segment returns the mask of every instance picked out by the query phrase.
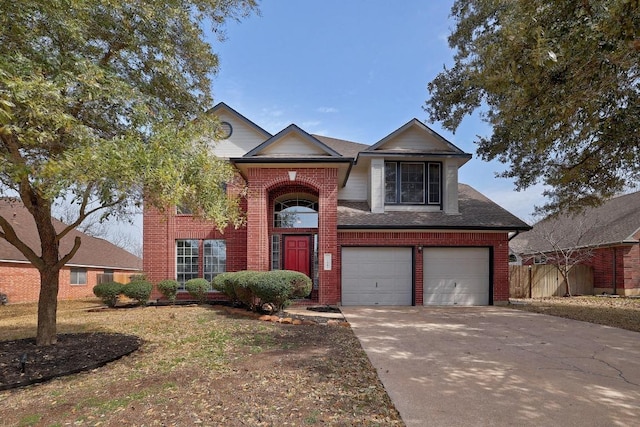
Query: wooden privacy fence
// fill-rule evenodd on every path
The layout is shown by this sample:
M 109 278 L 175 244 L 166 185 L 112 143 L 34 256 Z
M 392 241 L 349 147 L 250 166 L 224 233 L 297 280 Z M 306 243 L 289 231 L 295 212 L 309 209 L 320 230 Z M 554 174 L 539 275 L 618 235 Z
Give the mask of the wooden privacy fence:
M 113 272 L 115 273 L 97 274 L 97 284 L 114 281 L 123 284 L 128 284 L 131 280 L 131 276 L 135 274 L 131 272 Z
M 550 265 L 528 265 L 522 266 L 512 265 L 509 267 L 510 279 L 510 298 L 535 298 L 555 296 L 564 296 L 566 292 L 566 283 L 556 266 Z M 569 279 L 572 295 L 593 295 L 593 271 L 592 267 L 583 265 L 576 265 L 569 271 Z

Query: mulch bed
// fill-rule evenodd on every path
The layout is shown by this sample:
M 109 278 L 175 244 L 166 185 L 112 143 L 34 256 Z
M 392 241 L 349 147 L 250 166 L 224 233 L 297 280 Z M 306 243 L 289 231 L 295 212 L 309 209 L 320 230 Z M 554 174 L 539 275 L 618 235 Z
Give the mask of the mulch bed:
M 0 390 L 8 389 L 46 381 L 59 376 L 74 374 L 83 371 L 97 368 L 107 363 L 120 358 L 138 349 L 142 342 L 138 337 L 129 335 L 108 333 L 84 333 L 80 334 L 58 334 L 56 345 L 46 346 L 36 346 L 35 338 L 24 339 L 0 342 Z

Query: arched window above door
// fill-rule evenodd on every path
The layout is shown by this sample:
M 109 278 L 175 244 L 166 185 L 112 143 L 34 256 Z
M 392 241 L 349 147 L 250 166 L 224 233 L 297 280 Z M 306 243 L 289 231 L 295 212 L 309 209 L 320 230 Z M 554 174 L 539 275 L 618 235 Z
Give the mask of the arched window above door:
M 312 196 L 305 196 L 287 195 L 276 199 L 274 207 L 274 228 L 318 228 L 318 201 L 312 199 Z

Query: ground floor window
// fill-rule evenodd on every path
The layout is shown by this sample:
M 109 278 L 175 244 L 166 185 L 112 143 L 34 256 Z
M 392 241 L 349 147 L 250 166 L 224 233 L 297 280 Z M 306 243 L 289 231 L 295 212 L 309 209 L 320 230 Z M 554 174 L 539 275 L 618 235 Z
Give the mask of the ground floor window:
M 204 240 L 203 247 L 203 258 L 204 263 L 203 268 L 203 276 L 207 281 L 211 282 L 215 276 L 226 271 L 226 244 L 225 240 L 217 239 L 219 240 Z
M 185 282 L 198 277 L 199 257 L 199 240 L 176 240 L 176 269 L 177 275 L 176 279 L 180 284 L 180 289 L 184 290 L 184 286 Z
M 274 234 L 271 240 L 271 270 L 280 270 L 281 250 L 280 235 Z
M 87 283 L 87 269 L 85 268 L 71 268 L 70 277 L 70 284 L 73 285 L 86 285 Z
M 180 284 L 180 289 L 185 290 L 184 285 L 186 281 L 201 277 L 210 282 L 212 281 L 215 276 L 226 271 L 226 241 L 222 239 L 211 239 L 205 240 L 185 239 L 183 240 L 176 240 L 176 279 Z

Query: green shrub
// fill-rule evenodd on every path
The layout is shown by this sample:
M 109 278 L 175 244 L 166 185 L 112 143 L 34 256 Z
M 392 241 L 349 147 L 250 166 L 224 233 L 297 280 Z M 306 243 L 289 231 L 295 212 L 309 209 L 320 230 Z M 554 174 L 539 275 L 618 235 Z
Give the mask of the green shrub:
M 140 273 L 138 274 L 133 274 L 130 276 L 129 277 L 129 281 L 132 282 L 147 281 L 147 277 L 145 273 Z
M 210 289 L 210 283 L 206 279 L 200 278 L 194 278 L 196 279 L 191 279 L 185 282 L 185 288 L 188 293 L 195 299 L 200 303 L 204 303 L 206 299 L 207 293 Z
M 211 283 L 212 289 L 223 293 L 232 301 L 236 301 L 237 299 L 234 292 L 230 282 L 234 273 L 230 272 L 225 272 L 215 276 Z
M 311 292 L 312 288 L 312 282 L 310 278 L 303 273 L 295 271 L 283 270 L 291 283 L 292 289 L 290 296 L 290 298 L 304 298 L 308 297 Z
M 97 297 L 101 299 L 103 303 L 110 307 L 115 307 L 118 301 L 118 297 L 123 291 L 123 285 L 119 283 L 115 282 L 106 282 L 101 284 L 97 285 L 93 288 L 93 292 Z
M 122 293 L 126 296 L 136 301 L 138 305 L 145 305 L 149 299 L 153 288 L 153 286 L 151 283 L 144 280 L 137 280 L 123 286 L 122 289 Z
M 251 289 L 255 296 L 260 300 L 262 304 L 267 303 L 273 304 L 277 310 L 281 310 L 292 298 L 307 296 L 311 290 L 311 280 L 305 275 L 299 272 L 284 270 L 273 270 L 262 274 L 259 279 L 251 284 Z
M 262 304 L 270 303 L 278 310 L 282 309 L 290 299 L 305 297 L 311 292 L 312 284 L 310 279 L 302 273 L 285 270 L 276 270 L 268 272 L 243 271 L 228 273 L 223 273 L 215 277 L 212 283 L 213 288 L 225 294 L 232 302 L 239 302 L 251 309 L 255 310 L 258 301 Z
M 230 291 L 227 295 L 231 294 L 235 297 L 234 302 L 238 302 L 244 305 L 253 311 L 256 306 L 256 298 L 250 286 L 259 278 L 259 276 L 264 273 L 255 271 L 246 270 L 232 273 L 231 274 L 226 281 L 227 285 L 230 289 Z
M 176 299 L 177 294 L 180 284 L 175 280 L 168 279 L 163 281 L 159 282 L 157 286 L 162 295 L 172 303 L 174 303 Z

